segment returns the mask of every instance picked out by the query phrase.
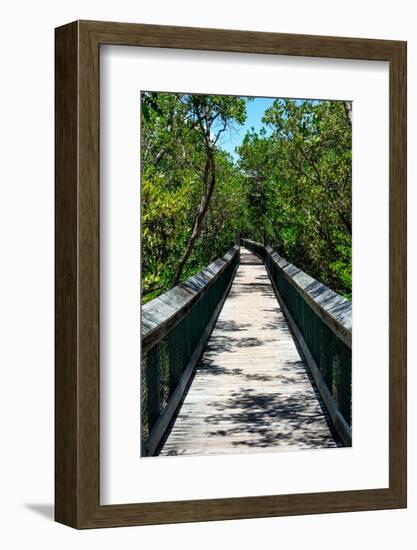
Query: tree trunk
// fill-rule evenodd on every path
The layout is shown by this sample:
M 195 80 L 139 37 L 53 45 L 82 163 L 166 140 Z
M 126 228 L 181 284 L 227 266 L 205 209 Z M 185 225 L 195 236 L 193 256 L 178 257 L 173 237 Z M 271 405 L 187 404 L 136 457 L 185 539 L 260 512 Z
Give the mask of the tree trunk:
M 179 262 L 175 275 L 172 282 L 171 288 L 179 284 L 185 266 L 192 252 L 196 241 L 200 237 L 205 216 L 208 210 L 215 185 L 215 166 L 213 152 L 214 151 L 210 150 L 207 153 L 207 159 L 204 174 L 204 187 L 206 191 L 203 195 L 200 204 L 194 223 L 193 230 L 185 251 Z
M 346 115 L 349 124 L 351 128 L 352 126 L 352 102 L 350 101 L 345 101 L 343 102 Z

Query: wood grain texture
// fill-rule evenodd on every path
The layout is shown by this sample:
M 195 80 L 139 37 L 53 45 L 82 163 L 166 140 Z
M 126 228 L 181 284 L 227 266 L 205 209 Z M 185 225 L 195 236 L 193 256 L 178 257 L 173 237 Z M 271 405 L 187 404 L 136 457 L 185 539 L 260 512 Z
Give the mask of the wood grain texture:
M 312 384 L 305 364 L 288 323 L 275 296 L 267 271 L 262 261 L 249 251 L 242 248 L 240 254 L 241 261 L 231 288 L 177 415 L 171 425 L 159 452 L 160 456 L 230 454 L 246 452 L 279 451 L 337 447 L 339 443 L 334 439 L 316 389 Z
M 80 21 L 80 30 L 91 34 L 92 41 L 107 44 L 217 51 L 224 51 L 242 53 L 253 53 L 313 57 L 352 59 L 380 60 L 391 61 L 394 48 L 401 47 L 403 43 L 399 41 L 325 36 L 248 31 L 183 27 L 95 21 Z
M 269 274 L 270 280 L 275 292 L 276 297 L 300 347 L 312 377 L 320 394 L 322 400 L 329 415 L 334 428 L 339 435 L 345 446 L 352 447 L 352 429 L 343 417 L 335 400 L 325 381 L 323 376 L 302 334 L 294 320 L 277 287 L 270 272 Z
M 235 245 L 223 257 L 216 260 L 204 269 L 188 279 L 184 282 L 167 291 L 160 296 L 143 305 L 141 309 L 141 324 L 142 354 L 164 338 L 187 314 L 193 306 L 209 289 L 220 276 L 239 252 L 239 248 Z
M 222 298 L 215 308 L 214 312 L 201 337 L 190 359 L 183 372 L 179 381 L 164 410 L 158 419 L 149 436 L 145 444 L 145 448 L 142 447 L 142 456 L 154 455 L 156 450 L 159 446 L 162 439 L 171 420 L 174 415 L 196 366 L 207 341 L 209 338 L 228 293 L 234 278 L 237 269 L 236 265 L 234 272 Z
M 77 390 L 77 235 L 77 172 L 78 168 L 77 147 L 77 111 L 78 107 L 77 78 L 78 65 L 77 58 L 77 47 L 78 31 L 76 22 L 66 27 L 64 32 L 56 32 L 55 76 L 56 81 L 55 96 L 55 169 L 56 176 L 55 189 L 55 436 L 55 519 L 65 524 L 74 525 L 78 523 L 77 511 L 78 495 L 78 474 L 77 449 L 80 443 L 77 431 L 78 401 Z
M 265 250 L 278 270 L 285 278 L 297 291 L 323 322 L 333 331 L 335 335 L 349 347 L 352 348 L 352 303 L 348 300 L 327 287 L 300 269 L 283 258 L 269 246 L 263 247 L 263 245 L 244 238 L 243 242 L 251 243 Z
M 102 527 L 334 512 L 405 507 L 406 503 L 406 172 L 406 46 L 404 42 L 205 29 L 80 21 L 56 29 L 56 520 L 77 528 Z M 102 506 L 99 499 L 99 390 L 100 386 L 99 329 L 99 168 L 99 50 L 101 44 L 112 44 L 220 51 L 389 61 L 390 65 L 390 408 L 390 488 L 374 490 L 202 500 Z
M 406 42 L 394 49 L 390 63 L 390 145 L 389 230 L 389 407 L 389 455 L 390 487 L 406 507 L 407 481 L 407 418 L 407 386 L 406 382 L 407 354 L 407 53 Z

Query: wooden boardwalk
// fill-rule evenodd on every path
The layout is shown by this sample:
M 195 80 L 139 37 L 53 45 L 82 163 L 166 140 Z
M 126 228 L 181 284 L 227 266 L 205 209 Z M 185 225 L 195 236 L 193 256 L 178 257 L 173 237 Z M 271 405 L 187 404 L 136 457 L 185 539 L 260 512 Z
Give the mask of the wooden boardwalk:
M 317 391 L 313 385 L 287 322 L 282 313 L 263 263 L 254 255 L 241 247 L 241 262 L 230 291 L 204 352 L 176 414 L 173 418 L 159 450 L 160 455 L 214 454 L 272 450 L 292 450 L 310 448 L 334 447 L 339 445 L 330 431 Z

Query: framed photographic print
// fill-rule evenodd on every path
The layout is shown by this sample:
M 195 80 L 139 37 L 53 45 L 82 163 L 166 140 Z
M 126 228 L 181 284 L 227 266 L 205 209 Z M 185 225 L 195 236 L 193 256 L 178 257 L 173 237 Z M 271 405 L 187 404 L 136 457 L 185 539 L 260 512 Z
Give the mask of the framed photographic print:
M 406 46 L 405 42 L 85 21 L 76 21 L 56 30 L 56 520 L 72 527 L 89 528 L 396 508 L 406 507 Z

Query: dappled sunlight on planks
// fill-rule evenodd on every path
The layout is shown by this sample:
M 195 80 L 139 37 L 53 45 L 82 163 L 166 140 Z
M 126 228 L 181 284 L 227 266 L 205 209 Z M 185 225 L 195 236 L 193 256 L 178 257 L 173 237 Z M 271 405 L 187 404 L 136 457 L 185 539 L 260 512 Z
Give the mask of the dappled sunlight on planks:
M 160 455 L 212 454 L 274 450 L 290 450 L 335 447 L 341 445 L 331 432 L 317 392 L 308 373 L 291 331 L 277 301 L 266 270 L 261 260 L 242 247 L 240 265 L 228 296 L 179 408 L 172 421 L 159 451 Z

